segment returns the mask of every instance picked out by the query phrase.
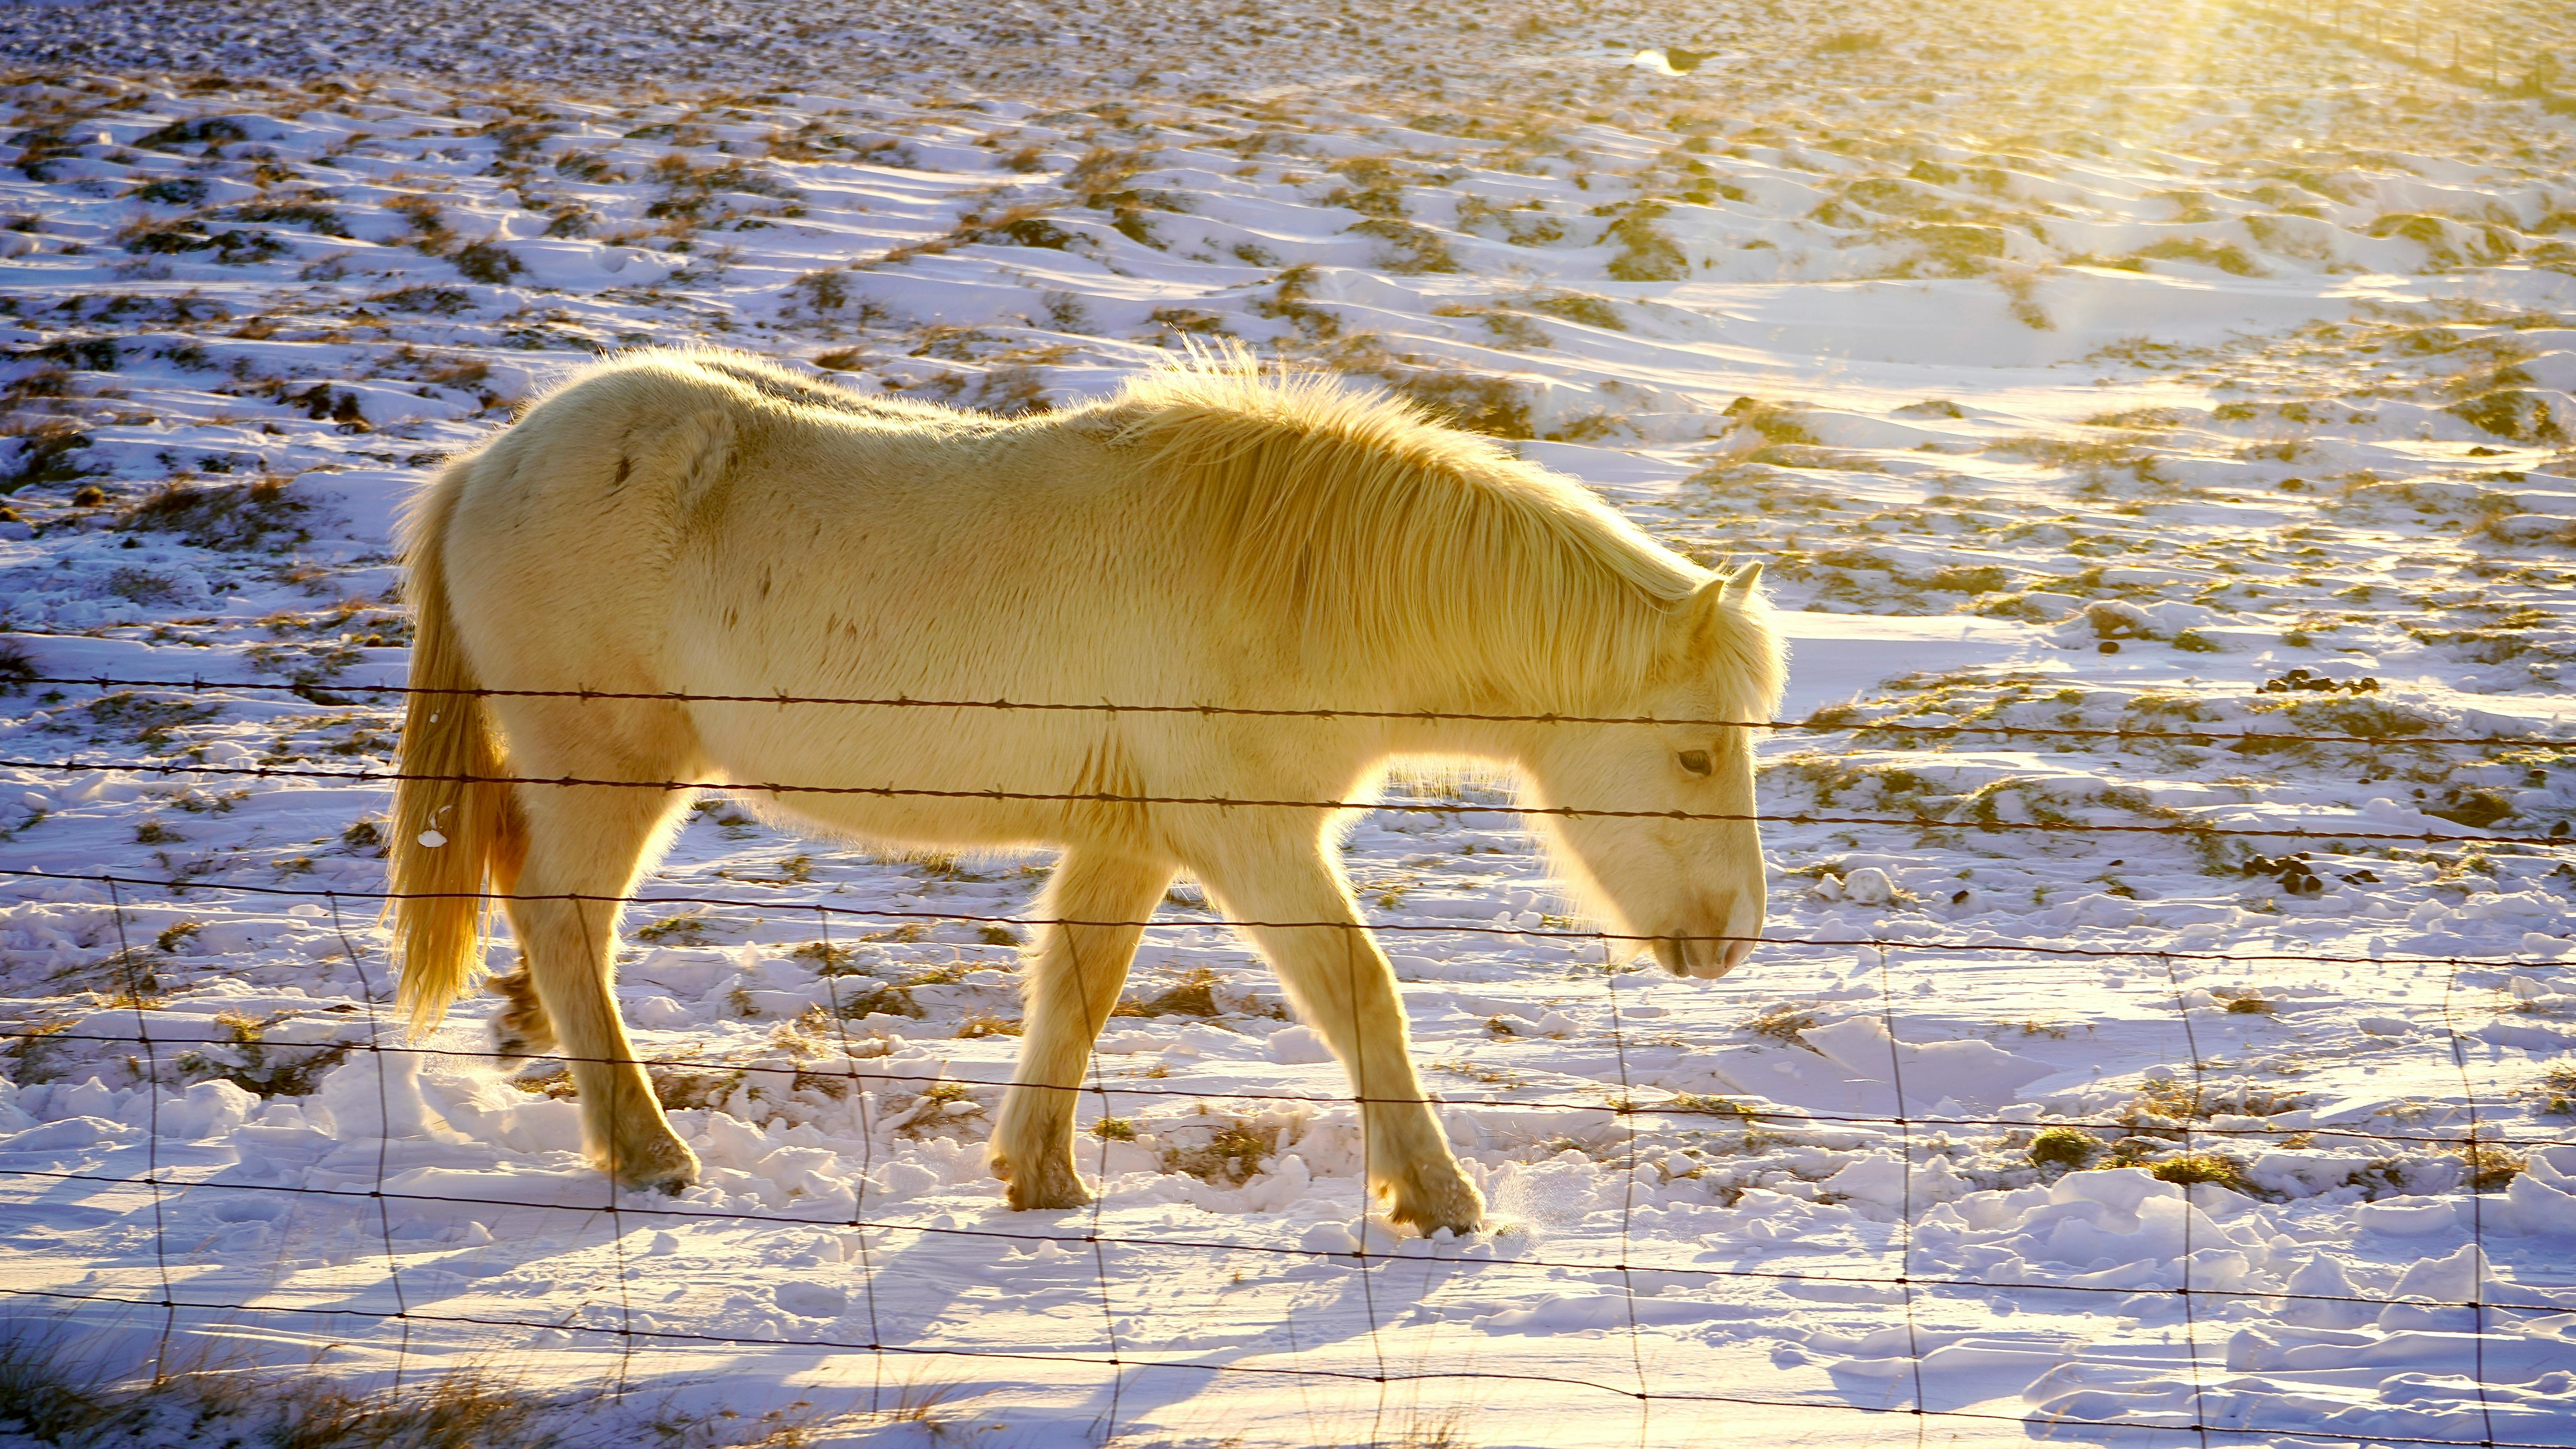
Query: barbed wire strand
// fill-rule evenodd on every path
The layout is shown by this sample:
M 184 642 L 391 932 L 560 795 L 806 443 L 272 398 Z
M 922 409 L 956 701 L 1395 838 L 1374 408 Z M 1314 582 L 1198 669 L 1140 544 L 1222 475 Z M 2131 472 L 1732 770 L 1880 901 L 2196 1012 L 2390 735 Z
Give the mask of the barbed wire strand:
M 504 891 L 398 892 L 338 892 L 351 900 L 485 899 L 495 901 L 583 901 L 645 905 L 699 905 L 788 912 L 814 911 L 874 920 L 1041 926 L 1133 927 L 1143 929 L 1339 929 L 1349 922 L 1218 918 L 1206 920 L 1103 920 L 829 905 L 817 902 L 755 901 L 737 897 Z M 1923 941 L 1861 936 L 1814 937 L 1675 934 L 1666 939 L 1717 942 L 1742 941 L 1762 945 L 1948 952 L 1997 952 L 2109 959 L 2156 958 L 2248 964 L 2267 962 L 2368 965 L 2440 965 L 2456 958 L 2412 955 L 2346 955 L 2299 952 L 2232 953 L 2175 951 L 2157 946 L 2074 947 L 2022 941 Z M 176 894 L 196 890 L 310 899 L 325 892 L 319 887 L 285 887 L 199 881 L 180 877 L 144 877 L 0 867 L 0 876 L 73 883 L 111 883 L 162 888 Z M 1457 923 L 1368 922 L 1369 932 L 1490 935 L 1569 941 L 1608 941 L 1643 946 L 1657 938 L 1597 929 L 1561 929 Z M 2543 964 L 2517 957 L 2478 958 L 2489 965 Z
M 2540 836 L 2291 828 L 2263 829 L 2190 823 L 2149 825 L 2067 821 L 1945 820 L 1928 817 L 1843 816 L 1804 811 L 1785 814 L 1448 802 L 1312 800 L 1133 794 L 1104 791 L 1059 791 L 797 784 L 775 782 L 646 780 L 409 772 L 402 769 L 338 771 L 279 766 L 220 766 L 201 763 L 4 759 L 0 768 L 321 780 L 361 784 L 384 783 L 497 784 L 579 789 L 610 788 L 759 795 L 813 795 L 891 799 L 929 799 L 1018 804 L 1136 805 L 1219 810 L 1287 809 L 1364 814 L 1381 811 L 1449 816 L 1474 814 L 1576 819 L 1620 819 L 1888 827 L 1904 829 L 2174 835 L 2208 839 L 2240 838 L 2522 845 L 2550 849 L 2576 848 L 2576 835 Z
M 2576 749 L 2576 738 L 2537 736 L 2449 736 L 2393 733 L 2380 735 L 2013 725 L 2000 723 L 1910 724 L 1900 715 L 1883 721 L 1745 720 L 1688 717 L 1410 710 L 1257 707 L 1210 704 L 1139 704 L 763 694 L 423 686 L 334 682 L 163 680 L 102 676 L 31 676 L 20 683 L 99 688 L 157 688 L 192 691 L 281 691 L 306 696 L 334 691 L 490 698 L 561 698 L 581 700 L 930 709 L 1309 719 L 1748 729 L 1826 733 L 1878 733 L 2216 741 Z M 2235 703 L 2234 696 L 2209 695 L 2180 702 Z

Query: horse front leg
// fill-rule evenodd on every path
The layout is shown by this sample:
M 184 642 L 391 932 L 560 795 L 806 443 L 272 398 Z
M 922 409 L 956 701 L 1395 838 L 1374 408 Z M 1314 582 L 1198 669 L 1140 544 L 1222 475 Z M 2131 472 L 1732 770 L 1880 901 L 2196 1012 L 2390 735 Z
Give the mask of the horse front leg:
M 1145 921 L 1159 903 L 1173 875 L 1170 865 L 1144 862 L 1089 847 L 1072 847 L 1060 858 L 1038 910 L 1046 920 L 1024 964 L 1026 1010 L 1018 1064 L 988 1150 L 988 1165 L 1007 1185 L 1007 1199 L 1015 1210 L 1079 1208 L 1093 1200 L 1074 1162 L 1074 1106 L 1084 1070 L 1096 1039 L 1123 987 Z
M 1323 1036 L 1344 1066 L 1362 1108 L 1369 1184 L 1388 1199 L 1390 1217 L 1427 1235 L 1442 1228 L 1469 1233 L 1483 1220 L 1484 1201 L 1453 1155 L 1411 1060 L 1406 1020 L 1391 966 L 1366 931 L 1344 881 L 1315 842 L 1302 842 L 1302 849 L 1229 862 L 1202 877 L 1236 921 L 1271 923 L 1243 927 L 1275 969 L 1303 1019 Z

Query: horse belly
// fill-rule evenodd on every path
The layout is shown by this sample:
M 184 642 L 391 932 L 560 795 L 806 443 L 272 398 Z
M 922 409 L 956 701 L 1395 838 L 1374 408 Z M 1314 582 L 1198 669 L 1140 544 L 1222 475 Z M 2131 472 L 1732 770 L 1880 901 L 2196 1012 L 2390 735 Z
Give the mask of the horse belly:
M 721 777 L 764 814 L 883 844 L 954 849 L 1056 844 L 1068 839 L 1064 800 L 1079 771 L 1079 753 L 1068 762 L 1063 743 L 994 712 L 883 705 L 797 703 L 793 704 L 703 704 L 692 707 L 700 740 Z

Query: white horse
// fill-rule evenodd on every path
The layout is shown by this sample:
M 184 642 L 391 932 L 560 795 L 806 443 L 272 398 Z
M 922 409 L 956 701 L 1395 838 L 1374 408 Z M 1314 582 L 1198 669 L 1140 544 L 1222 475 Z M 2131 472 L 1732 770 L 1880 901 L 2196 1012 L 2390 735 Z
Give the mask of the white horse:
M 1516 771 L 1530 804 L 1612 813 L 1537 816 L 1564 876 L 1609 930 L 1650 948 L 1672 972 L 1714 979 L 1743 960 L 1764 916 L 1749 729 L 1775 707 L 1784 667 L 1753 568 L 1716 577 L 1657 545 L 1578 485 L 1384 398 L 1203 356 L 1141 377 L 1104 402 L 1013 420 L 847 394 L 746 356 L 648 351 L 588 368 L 423 492 L 406 523 L 408 590 L 418 616 L 411 682 L 425 691 L 506 689 L 1224 706 L 1359 712 L 1338 718 L 413 695 L 401 747 L 408 774 L 638 782 L 721 781 L 1027 794 L 1037 799 L 740 791 L 757 810 L 839 835 L 906 848 L 1060 850 L 1025 958 L 1025 1040 L 988 1157 L 1015 1208 L 1069 1208 L 1091 1201 L 1073 1155 L 1074 1092 L 1148 919 L 1178 872 L 1195 877 L 1277 971 L 1295 1007 L 1335 1050 L 1363 1103 L 1368 1175 L 1394 1218 L 1424 1230 L 1475 1228 L 1484 1204 L 1453 1156 L 1412 1065 L 1395 977 L 1363 926 L 1334 847 L 1356 811 L 1159 803 L 1170 799 L 1362 800 L 1398 757 L 1472 758 Z M 392 859 L 404 1001 L 423 1030 L 481 973 L 484 891 L 502 895 L 523 963 L 500 1026 L 505 1050 L 569 1056 L 592 1156 L 623 1185 L 680 1188 L 698 1171 L 636 1062 L 610 992 L 619 906 L 685 817 L 688 793 L 607 785 L 412 781 L 399 788 Z M 1573 725 L 1439 715 L 1648 715 L 1697 724 Z

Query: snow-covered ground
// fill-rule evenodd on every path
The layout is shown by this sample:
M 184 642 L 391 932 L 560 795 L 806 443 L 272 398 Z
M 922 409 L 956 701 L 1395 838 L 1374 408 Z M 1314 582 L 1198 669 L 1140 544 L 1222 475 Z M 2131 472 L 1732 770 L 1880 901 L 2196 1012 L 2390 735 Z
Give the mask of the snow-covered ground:
M 1711 1439 L 2576 1444 L 2576 971 L 2569 966 L 2576 750 L 2576 194 L 2567 15 L 2535 4 L 2445 17 L 2147 3 L 1571 7 L 429 4 L 94 2 L 0 16 L 6 442 L 0 442 L 0 669 L 265 687 L 24 686 L 0 702 L 0 1313 L 106 1371 L 140 1364 L 173 1322 L 182 1351 L 371 1383 L 473 1367 L 582 1403 L 582 1432 L 695 1443 L 1667 1445 Z M 383 1012 L 381 787 L 315 776 L 388 766 L 406 643 L 387 531 L 403 495 L 569 364 L 625 344 L 707 342 L 803 363 L 855 389 L 1016 411 L 1100 391 L 1190 337 L 1223 336 L 1401 390 L 1584 481 L 1695 558 L 1765 560 L 1794 642 L 1792 718 L 1763 748 L 1766 810 L 1917 824 L 1774 823 L 1771 947 L 1722 984 L 1606 967 L 1503 815 L 1389 809 L 1359 828 L 1347 859 L 1403 977 L 1417 1047 L 1495 1218 L 1471 1240 L 1399 1240 L 1365 1218 L 1347 1089 L 1256 960 L 1184 887 L 1151 933 L 1081 1118 L 1107 1194 L 1096 1213 L 1010 1214 L 979 1162 L 1017 1022 L 1012 940 L 1045 862 L 905 860 L 777 833 L 709 800 L 629 922 L 620 993 L 707 1181 L 680 1198 L 612 1198 L 580 1164 L 561 1072 L 493 1064 L 484 999 L 407 1053 Z M 1944 733 L 1955 726 L 2342 736 L 2339 740 Z M 1502 804 L 1509 783 L 1419 779 L 1399 803 Z

